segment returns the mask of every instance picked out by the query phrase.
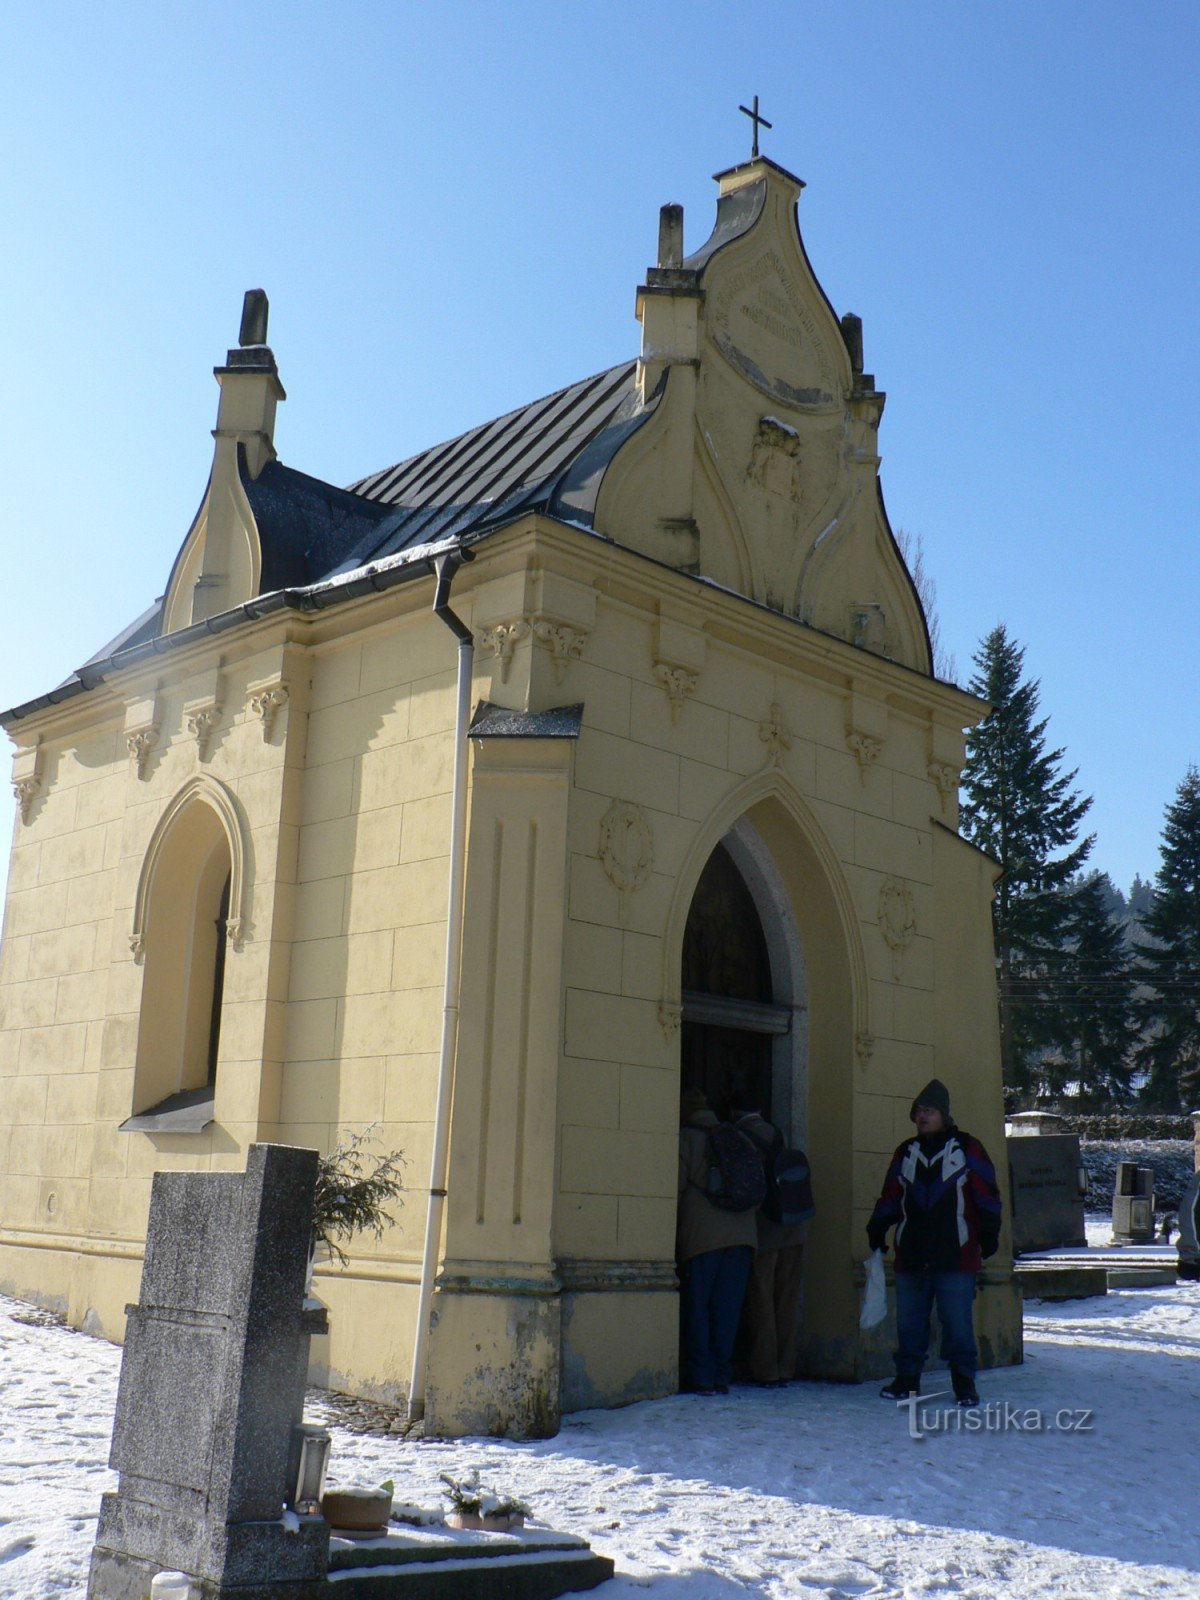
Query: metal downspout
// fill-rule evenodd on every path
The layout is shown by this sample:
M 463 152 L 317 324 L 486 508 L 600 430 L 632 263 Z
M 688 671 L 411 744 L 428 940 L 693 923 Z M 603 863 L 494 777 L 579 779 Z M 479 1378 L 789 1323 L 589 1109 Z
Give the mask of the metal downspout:
M 455 1057 L 458 1029 L 462 939 L 462 885 L 466 838 L 467 739 L 470 715 L 474 648 L 472 633 L 450 607 L 450 589 L 461 561 L 473 558 L 466 550 L 446 554 L 435 561 L 437 581 L 432 612 L 451 629 L 457 641 L 457 689 L 443 1017 L 426 1226 L 421 1268 L 409 1397 L 409 1419 L 424 1417 L 431 1301 L 438 1260 L 447 1190 L 446 1185 Z

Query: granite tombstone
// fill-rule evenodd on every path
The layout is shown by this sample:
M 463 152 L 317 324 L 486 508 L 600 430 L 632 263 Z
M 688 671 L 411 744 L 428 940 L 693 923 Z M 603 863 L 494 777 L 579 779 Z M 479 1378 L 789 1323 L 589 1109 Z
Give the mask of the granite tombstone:
M 1013 1249 L 1018 1253 L 1057 1247 L 1086 1245 L 1084 1205 L 1087 1188 L 1077 1135 L 1060 1132 L 1061 1120 L 1048 1114 L 1024 1113 L 1010 1119 L 1013 1131 L 1006 1141 L 1012 1197 Z
M 103 1498 L 87 1600 L 141 1600 L 160 1569 L 187 1572 L 196 1600 L 306 1600 L 322 1591 L 329 1561 L 329 1529 L 323 1518 L 287 1512 L 306 1383 L 310 1335 L 324 1330 L 324 1307 L 305 1308 L 305 1282 L 318 1158 L 314 1151 L 275 1145 L 252 1145 L 245 1173 L 157 1173 L 154 1178 L 139 1303 L 130 1305 L 110 1458 L 119 1475 L 118 1491 Z

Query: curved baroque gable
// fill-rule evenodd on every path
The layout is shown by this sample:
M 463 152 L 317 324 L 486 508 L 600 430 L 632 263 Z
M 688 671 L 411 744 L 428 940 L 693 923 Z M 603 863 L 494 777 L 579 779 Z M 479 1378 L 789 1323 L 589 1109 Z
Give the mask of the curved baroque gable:
M 920 604 L 888 523 L 878 485 L 877 432 L 885 398 L 861 369 L 861 328 L 853 317 L 840 324 L 811 269 L 795 217 L 801 182 L 762 158 L 720 176 L 717 225 L 709 242 L 691 257 L 651 269 L 637 301 L 644 334 L 640 376 L 645 394 L 664 386 L 657 413 L 614 457 L 599 495 L 596 524 L 600 531 L 659 560 L 698 573 L 855 644 L 927 673 L 931 667 L 927 633 Z

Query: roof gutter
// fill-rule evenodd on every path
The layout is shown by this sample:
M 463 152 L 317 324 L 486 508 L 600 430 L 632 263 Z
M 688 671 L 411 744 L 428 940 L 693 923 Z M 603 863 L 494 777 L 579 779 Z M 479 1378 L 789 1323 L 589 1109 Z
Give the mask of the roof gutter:
M 64 702 L 102 683 L 111 673 L 122 671 L 194 643 L 283 611 L 306 613 L 326 610 L 349 599 L 383 591 L 418 578 L 435 574 L 440 560 L 451 551 L 428 546 L 419 553 L 412 552 L 405 561 L 378 567 L 369 565 L 352 577 L 325 581 L 312 586 L 286 588 L 258 596 L 188 627 L 149 639 L 80 668 L 71 679 L 44 694 L 0 713 L 0 726 L 8 727 L 39 711 Z

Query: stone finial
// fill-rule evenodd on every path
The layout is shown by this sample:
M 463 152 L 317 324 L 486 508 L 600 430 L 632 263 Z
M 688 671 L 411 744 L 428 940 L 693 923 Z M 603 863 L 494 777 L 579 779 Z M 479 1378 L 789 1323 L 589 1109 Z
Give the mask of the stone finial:
M 683 260 L 683 223 L 684 213 L 682 205 L 672 203 L 663 206 L 660 210 L 657 266 L 666 269 L 679 269 Z
M 269 303 L 267 293 L 260 288 L 245 291 L 239 335 L 239 344 L 242 348 L 267 345 Z
M 853 373 L 857 376 L 863 373 L 864 365 L 863 325 L 861 317 L 849 311 L 841 317 L 840 324 L 843 340 L 850 358 Z

